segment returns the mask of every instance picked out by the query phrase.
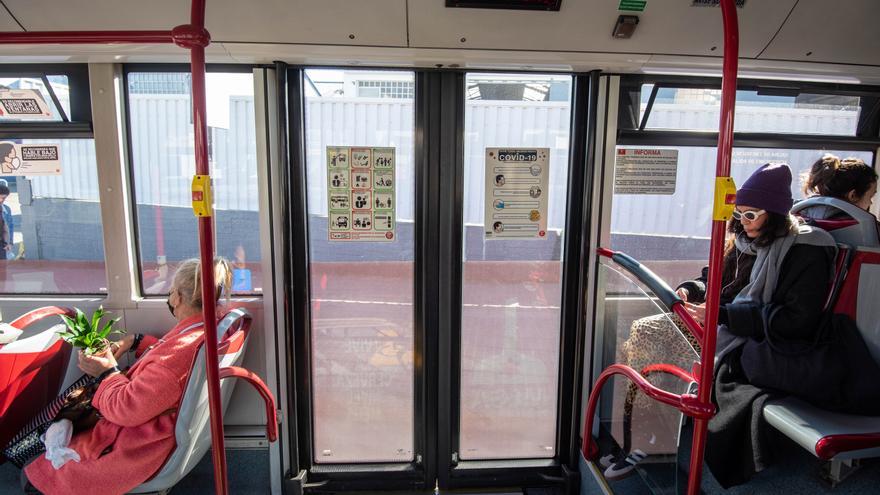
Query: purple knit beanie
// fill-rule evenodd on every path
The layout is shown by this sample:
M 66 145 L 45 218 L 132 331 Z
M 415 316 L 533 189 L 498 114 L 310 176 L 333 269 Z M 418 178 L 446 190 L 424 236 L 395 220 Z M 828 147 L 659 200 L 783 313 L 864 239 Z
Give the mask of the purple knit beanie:
M 743 184 L 736 194 L 736 205 L 757 208 L 784 215 L 788 214 L 793 204 L 793 200 L 791 192 L 792 173 L 788 165 L 783 163 L 768 163 L 756 170 Z

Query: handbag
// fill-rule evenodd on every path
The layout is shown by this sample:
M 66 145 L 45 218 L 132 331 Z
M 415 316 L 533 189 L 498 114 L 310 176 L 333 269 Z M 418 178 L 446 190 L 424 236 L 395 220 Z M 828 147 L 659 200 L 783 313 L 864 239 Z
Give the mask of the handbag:
M 21 469 L 30 459 L 44 452 L 46 448 L 40 438 L 53 422 L 60 419 L 70 419 L 74 426 L 74 433 L 86 430 L 94 426 L 100 418 L 98 411 L 90 404 L 98 385 L 91 376 L 84 375 L 73 383 L 52 402 L 39 413 L 5 447 L 1 455 Z
M 762 311 L 764 339 L 760 341 L 750 337 L 743 347 L 740 360 L 742 369 L 750 383 L 757 386 L 782 392 L 828 408 L 839 407 L 848 373 L 846 358 L 841 351 L 839 332 L 831 332 L 834 328 L 830 312 L 823 318 L 812 342 L 803 343 L 795 342 L 774 342 L 770 331 L 773 319 L 783 306 L 765 306 Z

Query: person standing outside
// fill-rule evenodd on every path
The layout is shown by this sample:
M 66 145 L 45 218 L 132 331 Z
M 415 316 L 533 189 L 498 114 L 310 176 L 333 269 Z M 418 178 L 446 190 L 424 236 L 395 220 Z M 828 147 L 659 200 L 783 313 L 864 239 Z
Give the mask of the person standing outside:
M 12 251 L 14 240 L 14 227 L 11 209 L 5 202 L 10 193 L 7 183 L 3 180 L 0 184 L 0 211 L 0 221 L 2 221 L 2 231 L 3 251 L 2 258 L 6 260 Z

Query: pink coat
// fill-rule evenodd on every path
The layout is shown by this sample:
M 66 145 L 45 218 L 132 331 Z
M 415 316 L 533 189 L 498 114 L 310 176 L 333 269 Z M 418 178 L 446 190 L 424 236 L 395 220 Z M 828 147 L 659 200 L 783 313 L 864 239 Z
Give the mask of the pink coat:
M 68 495 L 123 494 L 149 479 L 161 468 L 176 445 L 174 433 L 177 407 L 182 397 L 192 365 L 204 335 L 202 325 L 184 333 L 179 332 L 202 320 L 201 316 L 195 316 L 179 323 L 129 370 L 127 376 L 119 374 L 108 377 L 99 386 L 91 403 L 104 417 L 90 430 L 79 433 L 72 438 L 70 445 L 81 457 L 81 462 L 69 462 L 56 471 L 42 455 L 25 468 L 26 476 L 36 488 L 47 495 L 62 494 Z M 142 345 L 152 344 L 145 340 Z

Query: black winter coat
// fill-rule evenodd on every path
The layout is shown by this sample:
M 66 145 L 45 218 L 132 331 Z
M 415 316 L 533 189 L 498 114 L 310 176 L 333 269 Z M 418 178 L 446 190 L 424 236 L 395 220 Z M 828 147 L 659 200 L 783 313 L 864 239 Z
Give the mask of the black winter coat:
M 764 390 L 749 383 L 740 364 L 741 348 L 726 355 L 717 367 L 713 395 L 720 410 L 709 422 L 709 435 L 705 461 L 721 486 L 728 487 L 743 483 L 770 464 L 769 445 L 762 410 L 767 400 L 781 395 L 777 392 Z M 810 245 L 794 245 L 783 260 L 776 288 L 770 304 L 780 308 L 768 330 L 775 342 L 812 342 L 820 329 L 824 307 L 830 287 L 834 250 Z M 734 334 L 758 340 L 764 339 L 763 304 L 729 302 L 723 305 L 718 319 Z
M 811 245 L 794 245 L 790 250 L 783 261 L 776 287 L 771 304 L 784 307 L 774 317 L 771 336 L 779 339 L 799 342 L 812 341 L 818 326 L 830 288 L 830 280 L 834 254 L 833 250 Z M 729 330 L 736 335 L 762 339 L 763 331 L 762 304 L 744 303 L 733 303 L 731 298 L 722 297 L 718 323 L 727 325 Z M 700 277 L 694 280 L 685 282 L 677 287 L 688 290 L 688 301 L 697 304 L 704 302 L 709 267 L 704 267 Z

